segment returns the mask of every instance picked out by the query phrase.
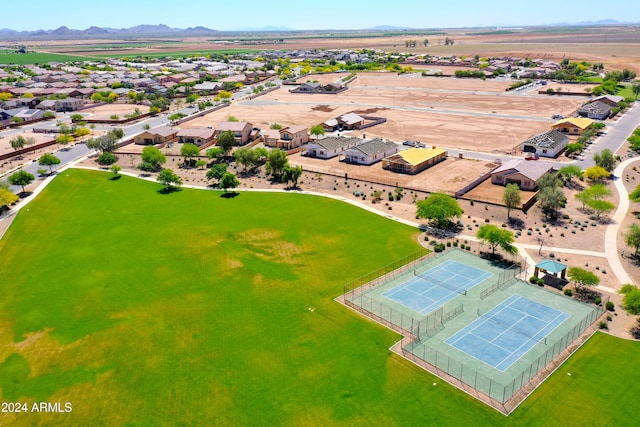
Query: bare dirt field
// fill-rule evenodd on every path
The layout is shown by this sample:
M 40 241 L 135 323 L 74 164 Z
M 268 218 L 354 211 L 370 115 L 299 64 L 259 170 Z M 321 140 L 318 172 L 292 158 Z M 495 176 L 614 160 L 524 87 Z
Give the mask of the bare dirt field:
M 610 27 L 606 26 L 566 31 L 540 32 L 516 31 L 505 34 L 484 34 L 474 33 L 468 29 L 448 29 L 439 35 L 409 36 L 404 35 L 376 37 L 366 36 L 326 37 L 319 33 L 317 37 L 310 37 L 311 33 L 298 38 L 287 36 L 282 43 L 272 43 L 266 39 L 257 44 L 253 42 L 213 43 L 206 37 L 183 38 L 179 43 L 167 43 L 160 41 L 130 48 L 112 49 L 110 45 L 132 43 L 125 40 L 85 40 L 23 41 L 29 46 L 39 50 L 78 55 L 143 55 L 152 53 L 239 49 L 258 50 L 331 49 L 378 49 L 390 52 L 401 52 L 447 56 L 458 55 L 478 55 L 483 57 L 506 56 L 526 58 L 543 58 L 557 60 L 567 57 L 576 61 L 603 62 L 607 68 L 614 69 L 630 68 L 640 73 L 640 59 L 637 54 L 640 43 L 640 30 L 636 27 L 628 26 Z M 419 40 L 415 47 L 409 48 L 404 43 L 410 38 Z M 444 46 L 445 37 L 453 38 L 455 42 L 453 46 Z M 107 45 L 108 49 L 97 49 L 95 45 Z M 429 41 L 428 46 L 422 43 L 425 38 Z
M 450 78 L 423 77 L 418 74 L 404 75 L 386 74 L 360 74 L 347 91 L 335 95 L 317 94 L 293 94 L 285 87 L 252 100 L 241 101 L 231 106 L 186 123 L 183 127 L 197 127 L 214 126 L 231 115 L 241 120 L 250 122 L 255 126 L 264 128 L 275 122 L 285 125 L 294 124 L 312 126 L 348 112 L 384 117 L 388 122 L 353 134 L 359 136 L 365 133 L 368 138 L 376 136 L 396 141 L 417 140 L 427 144 L 453 149 L 464 149 L 497 153 L 511 153 L 515 146 L 537 133 L 546 131 L 553 122 L 551 116 L 557 113 L 568 115 L 578 107 L 583 99 L 579 97 L 563 97 L 506 92 L 507 82 L 489 80 L 485 81 Z M 323 76 L 332 80 L 336 74 Z
M 79 114 L 92 119 L 109 119 L 113 115 L 118 115 L 120 119 L 125 118 L 125 115 L 134 113 L 135 109 L 138 108 L 143 115 L 149 112 L 149 106 L 133 104 L 113 104 L 107 104 L 89 108 L 79 111 Z
M 34 133 L 29 131 L 23 131 L 19 133 L 13 133 L 9 135 L 6 135 L 2 138 L 0 138 L 0 155 L 6 154 L 14 151 L 10 144 L 10 140 L 20 135 L 26 138 L 33 138 L 34 144 L 40 144 L 54 140 L 57 135 L 53 134 Z M 23 147 L 28 149 L 28 146 Z

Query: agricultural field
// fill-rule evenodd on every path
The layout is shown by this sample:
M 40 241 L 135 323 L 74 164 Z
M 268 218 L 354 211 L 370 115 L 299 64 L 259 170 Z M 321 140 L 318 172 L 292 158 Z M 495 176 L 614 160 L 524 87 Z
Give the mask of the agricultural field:
M 71 169 L 62 172 L 28 207 L 20 212 L 0 244 L 0 269 L 8 280 L 0 282 L 0 399 L 4 402 L 71 402 L 74 410 L 70 413 L 28 414 L 0 414 L 0 424 L 21 425 L 412 425 L 536 426 L 587 425 L 597 418 L 600 425 L 633 426 L 632 400 L 640 390 L 629 363 L 640 345 L 598 333 L 508 419 L 387 350 L 400 336 L 363 318 L 334 301 L 345 283 L 417 250 L 416 230 L 338 201 L 306 195 L 275 193 L 242 193 L 234 197 L 222 197 L 220 192 L 187 189 L 162 195 L 160 185 L 124 176 L 114 180 L 109 173 Z
M 34 52 L 30 52 L 23 54 L 18 54 L 12 51 L 4 51 L 0 50 L 0 64 L 16 64 L 20 65 L 37 64 L 41 64 L 49 62 L 62 62 L 83 61 L 100 59 L 94 56 L 80 56 L 56 53 Z

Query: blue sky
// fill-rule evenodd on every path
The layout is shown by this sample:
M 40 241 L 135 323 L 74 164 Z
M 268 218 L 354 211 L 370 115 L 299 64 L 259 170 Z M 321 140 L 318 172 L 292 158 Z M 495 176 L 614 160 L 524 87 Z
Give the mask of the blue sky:
M 84 29 L 90 26 L 121 28 L 144 24 L 163 24 L 176 28 L 200 26 L 226 31 L 249 28 L 278 27 L 287 27 L 291 29 L 363 29 L 381 25 L 416 28 L 440 28 L 486 26 L 512 26 L 543 25 L 551 23 L 593 21 L 604 19 L 614 19 L 623 22 L 640 17 L 640 6 L 614 7 L 604 7 L 602 2 L 590 0 L 539 0 L 525 4 L 517 1 L 487 0 L 430 1 L 426 0 L 393 1 L 385 0 L 325 0 L 306 3 L 292 0 L 248 0 L 240 1 L 218 0 L 147 1 L 135 0 L 69 0 L 65 1 L 31 0 L 27 9 L 21 1 L 5 0 L 0 8 L 4 17 L 2 27 L 20 30 L 54 29 L 63 25 L 75 29 Z M 633 14 L 631 8 L 637 9 Z

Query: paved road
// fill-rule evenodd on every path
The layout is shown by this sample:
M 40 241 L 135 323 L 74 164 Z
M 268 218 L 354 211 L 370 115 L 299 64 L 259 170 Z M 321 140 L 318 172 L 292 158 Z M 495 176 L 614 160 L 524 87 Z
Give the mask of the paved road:
M 615 122 L 607 122 L 606 134 L 597 139 L 588 149 L 581 158 L 571 163 L 578 165 L 584 169 L 595 165 L 593 158 L 594 154 L 599 152 L 606 148 L 610 149 L 614 153 L 624 144 L 626 140 L 632 133 L 636 127 L 640 126 L 640 103 L 636 102 L 624 115 Z

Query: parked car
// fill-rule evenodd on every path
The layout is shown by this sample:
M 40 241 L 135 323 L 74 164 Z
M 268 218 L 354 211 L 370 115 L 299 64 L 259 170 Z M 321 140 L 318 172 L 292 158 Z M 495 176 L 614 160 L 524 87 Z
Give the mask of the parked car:
M 564 119 L 565 117 L 563 115 L 559 114 L 553 114 L 552 117 L 552 119 Z

